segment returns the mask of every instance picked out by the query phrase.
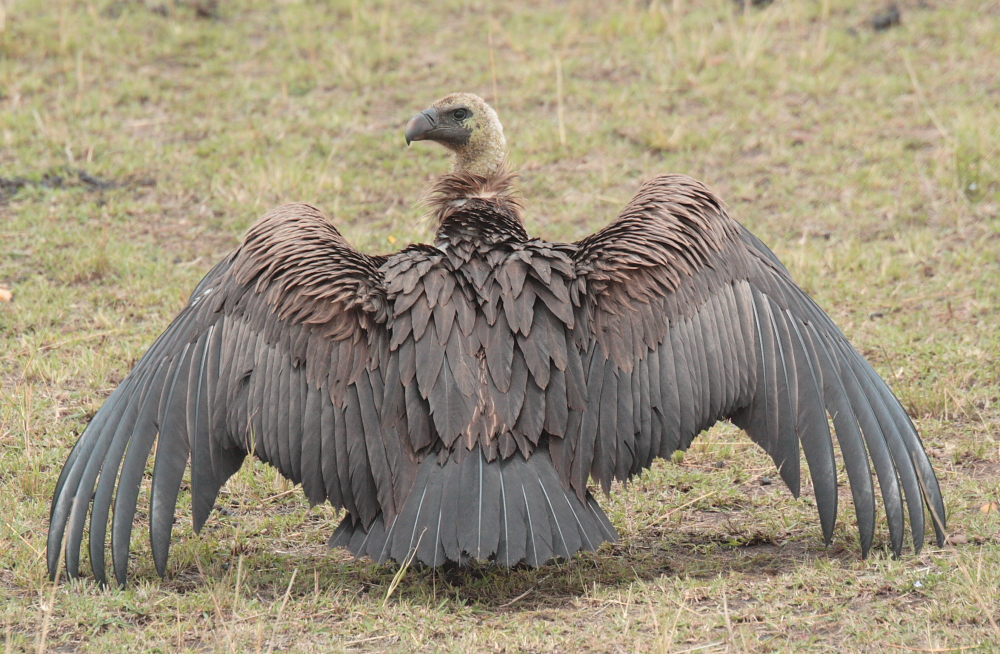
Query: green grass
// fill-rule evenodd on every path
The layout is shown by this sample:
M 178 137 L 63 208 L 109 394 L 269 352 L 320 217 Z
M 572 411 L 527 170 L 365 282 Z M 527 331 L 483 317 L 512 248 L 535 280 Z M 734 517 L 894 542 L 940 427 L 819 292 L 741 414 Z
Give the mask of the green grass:
M 901 2 L 903 26 L 876 34 L 870 28 L 870 2 L 782 0 L 744 13 L 730 1 L 486 3 L 222 2 L 216 18 L 200 19 L 191 1 L 6 2 L 0 37 L 0 178 L 28 180 L 19 190 L 0 189 L 0 287 L 14 290 L 14 302 L 0 304 L 0 641 L 4 651 L 391 651 L 620 652 L 745 651 L 999 651 L 1000 515 L 979 508 L 1000 498 L 1000 67 L 1000 5 L 980 0 Z M 577 239 L 608 222 L 648 176 L 684 171 L 708 183 L 728 202 L 732 214 L 762 238 L 891 384 L 915 419 L 939 473 L 957 545 L 891 560 L 883 521 L 871 559 L 860 560 L 850 495 L 844 490 L 834 547 L 824 548 L 809 486 L 797 501 L 780 485 L 770 460 L 732 426 L 714 428 L 677 461 L 664 462 L 604 503 L 622 537 L 619 545 L 536 570 L 481 567 L 450 571 L 408 570 L 387 599 L 396 572 L 324 547 L 338 517 L 330 507 L 309 508 L 302 494 L 260 464 L 248 465 L 227 485 L 203 534 L 191 533 L 189 499 L 182 493 L 167 580 L 155 576 L 141 503 L 129 586 L 126 590 L 97 588 L 89 579 L 52 587 L 43 565 L 49 498 L 68 450 L 95 410 L 179 309 L 199 279 L 264 211 L 281 202 L 303 199 L 320 205 L 358 248 L 382 252 L 432 236 L 418 201 L 430 177 L 448 169 L 443 150 L 423 144 L 406 149 L 401 132 L 408 117 L 449 91 L 469 90 L 494 99 L 499 110 L 527 201 L 528 231 L 552 239 Z M 81 180 L 78 170 L 117 185 L 104 191 Z M 564 93 L 557 93 L 557 57 Z

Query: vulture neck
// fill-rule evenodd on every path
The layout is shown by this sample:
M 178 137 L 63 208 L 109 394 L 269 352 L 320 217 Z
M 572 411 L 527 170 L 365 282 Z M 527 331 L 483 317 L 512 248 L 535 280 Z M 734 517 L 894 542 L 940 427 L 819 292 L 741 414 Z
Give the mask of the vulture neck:
M 458 170 L 441 176 L 434 183 L 430 191 L 428 203 L 438 224 L 435 244 L 439 247 L 467 245 L 492 245 L 504 242 L 522 242 L 528 240 L 521 218 L 522 205 L 515 185 L 516 175 L 504 161 L 493 174 L 483 175 L 466 170 Z

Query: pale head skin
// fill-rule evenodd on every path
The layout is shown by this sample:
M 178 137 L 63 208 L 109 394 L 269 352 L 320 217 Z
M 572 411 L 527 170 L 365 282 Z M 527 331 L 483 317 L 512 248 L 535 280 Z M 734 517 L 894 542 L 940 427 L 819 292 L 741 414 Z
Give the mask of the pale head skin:
M 432 140 L 443 145 L 454 153 L 453 172 L 467 172 L 488 177 L 499 172 L 506 156 L 506 145 L 503 133 L 503 128 L 495 111 L 479 96 L 469 93 L 455 93 L 444 97 L 410 120 L 406 128 L 407 143 L 419 140 Z

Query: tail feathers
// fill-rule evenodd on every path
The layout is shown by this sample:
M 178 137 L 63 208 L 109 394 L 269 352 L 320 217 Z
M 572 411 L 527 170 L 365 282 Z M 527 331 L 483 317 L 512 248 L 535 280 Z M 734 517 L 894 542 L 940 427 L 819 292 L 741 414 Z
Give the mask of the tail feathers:
M 460 462 L 451 459 L 441 466 L 433 455 L 419 465 L 414 485 L 400 513 L 387 526 L 381 513 L 367 529 L 349 515 L 345 517 L 329 541 L 330 547 L 347 547 L 356 557 L 368 556 L 380 564 L 390 559 L 401 562 L 410 556 L 428 566 L 437 567 L 449 561 L 465 564 L 471 559 L 491 560 L 508 567 L 524 562 L 537 567 L 556 558 L 569 558 L 581 550 L 594 551 L 605 541 L 617 542 L 618 536 L 613 526 L 590 493 L 583 502 L 572 492 L 565 489 L 553 466 L 547 448 L 540 447 L 526 461 L 519 453 L 504 461 L 488 462 L 477 448 Z

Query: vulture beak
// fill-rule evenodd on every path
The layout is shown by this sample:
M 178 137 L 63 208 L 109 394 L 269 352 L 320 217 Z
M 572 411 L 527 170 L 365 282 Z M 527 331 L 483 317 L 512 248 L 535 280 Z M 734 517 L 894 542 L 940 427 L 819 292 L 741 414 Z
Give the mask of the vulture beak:
M 432 107 L 412 117 L 407 124 L 405 134 L 407 145 L 414 141 L 424 140 L 429 132 L 437 127 L 438 118 L 437 111 Z

